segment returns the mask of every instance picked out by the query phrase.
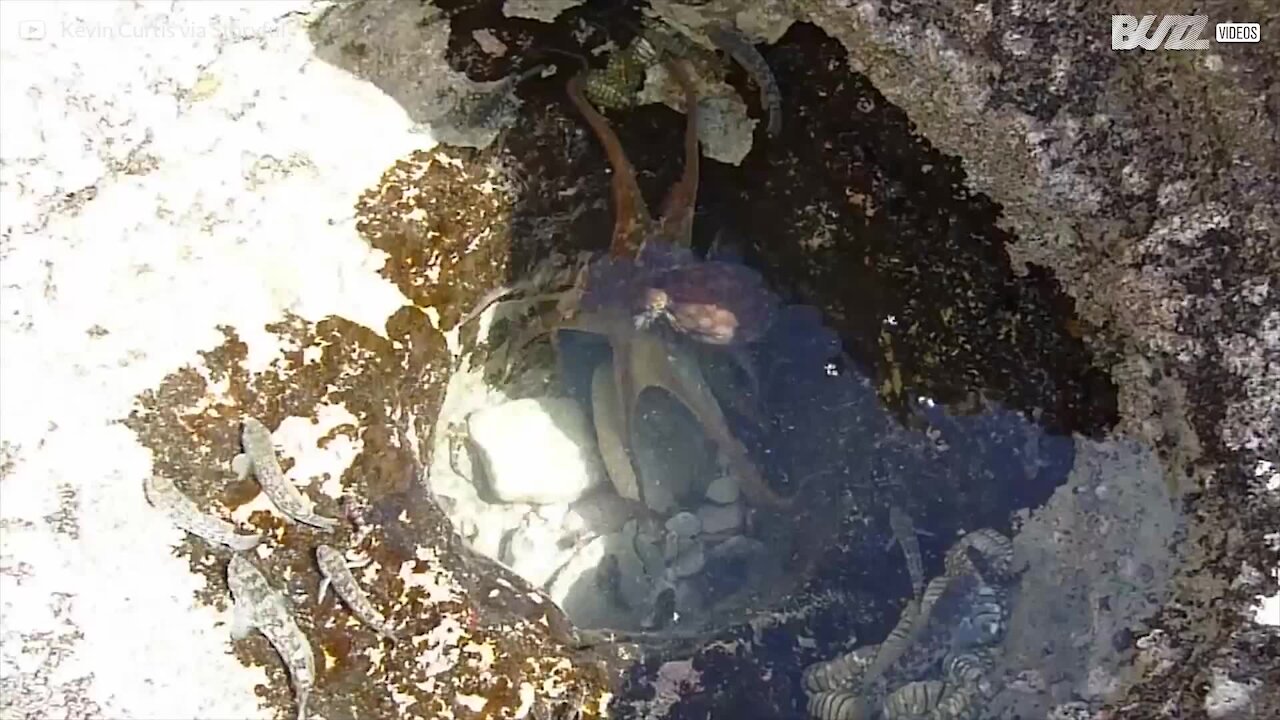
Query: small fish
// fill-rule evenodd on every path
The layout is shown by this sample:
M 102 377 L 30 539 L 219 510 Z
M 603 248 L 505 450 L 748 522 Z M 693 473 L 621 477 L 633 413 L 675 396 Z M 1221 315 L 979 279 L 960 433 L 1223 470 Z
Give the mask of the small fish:
M 252 473 L 271 502 L 292 521 L 310 525 L 323 530 L 330 530 L 338 526 L 339 520 L 316 515 L 309 505 L 307 499 L 284 475 L 277 458 L 270 431 L 257 419 L 249 417 L 243 421 L 242 442 L 244 452 L 233 459 L 232 466 L 238 478 L 243 479 Z
M 228 567 L 227 581 L 235 604 L 231 632 L 234 639 L 243 639 L 255 628 L 262 633 L 281 656 L 288 670 L 297 696 L 297 720 L 305 720 L 308 700 L 315 686 L 316 670 L 312 647 L 291 613 L 283 595 L 272 587 L 264 575 L 245 555 L 237 554 L 232 557 Z
M 938 704 L 944 692 L 944 684 L 940 680 L 908 682 L 887 696 L 883 705 L 883 713 L 885 720 L 905 720 L 929 714 Z
M 262 538 L 257 534 L 242 533 L 234 523 L 203 513 L 195 503 L 181 492 L 170 478 L 153 474 L 144 483 L 144 492 L 149 502 L 168 517 L 175 526 L 208 542 L 227 546 L 237 551 L 246 551 L 258 545 Z
M 359 586 L 350 568 L 360 565 L 349 565 L 341 553 L 327 545 L 319 545 L 316 550 L 317 563 L 323 578 L 320 583 L 317 602 L 322 602 L 329 586 L 332 585 L 336 593 L 344 602 L 356 617 L 387 639 L 396 641 L 396 634 L 391 625 L 378 609 L 373 605 L 367 592 Z
M 909 515 L 895 505 L 891 505 L 889 511 L 889 522 L 893 535 L 903 552 L 912 585 L 914 597 L 920 598 L 924 587 L 924 574 L 922 557 L 914 525 Z
M 861 695 L 847 691 L 837 690 L 817 692 L 810 695 L 808 699 L 807 709 L 809 716 L 818 720 L 868 720 L 871 716 L 866 704 Z
M 802 675 L 802 681 L 805 688 L 809 693 L 846 689 L 852 689 L 856 683 L 873 661 L 876 653 L 876 646 L 863 646 L 851 652 L 840 655 L 830 660 L 817 662 L 806 667 Z
M 727 25 L 711 25 L 704 30 L 713 44 L 731 57 L 749 75 L 759 88 L 761 105 L 767 114 L 767 132 L 770 137 L 777 137 L 781 130 L 782 117 L 780 89 L 768 63 L 747 37 L 735 28 Z

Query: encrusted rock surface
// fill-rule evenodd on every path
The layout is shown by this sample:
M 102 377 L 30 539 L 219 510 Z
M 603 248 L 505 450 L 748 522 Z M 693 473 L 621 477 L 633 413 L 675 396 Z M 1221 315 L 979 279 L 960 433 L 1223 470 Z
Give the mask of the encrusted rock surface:
M 574 708 L 601 715 L 615 688 L 617 660 L 574 649 L 562 613 L 506 570 L 466 552 L 419 482 L 442 392 L 466 336 L 450 329 L 478 297 L 555 249 L 599 248 L 610 227 L 604 158 L 563 99 L 563 75 L 495 85 L 553 48 L 579 52 L 611 39 L 578 8 L 557 9 L 555 22 L 504 17 L 500 1 L 448 13 L 408 0 L 332 5 L 323 2 L 133 5 L 2 3 L 0 135 L 0 353 L 0 715 L 7 717 L 292 717 L 294 698 L 279 660 L 261 637 L 228 646 L 225 553 L 185 537 L 144 502 L 143 478 L 161 471 L 193 499 L 267 534 L 259 565 L 294 602 L 320 669 L 312 710 L 325 717 L 552 716 Z M 1201 8 L 1211 19 L 1261 22 L 1263 42 L 1195 53 L 1111 52 L 1108 8 L 1071 2 L 966 4 L 795 1 L 790 3 L 654 3 L 687 23 L 726 18 L 772 45 L 762 47 L 783 88 L 783 136 L 754 144 L 736 167 L 706 162 L 703 206 L 747 234 L 745 254 L 779 271 L 769 280 L 823 312 L 879 399 L 896 408 L 921 395 L 950 406 L 990 395 L 1059 433 L 1095 437 L 1075 447 L 1076 472 L 1059 493 L 1048 440 L 1026 455 L 1028 486 L 968 492 L 963 456 L 938 452 L 936 475 L 918 478 L 972 527 L 1006 524 L 1007 494 L 1025 506 L 1054 498 L 1024 521 L 1025 543 L 1064 528 L 1083 535 L 1149 495 L 1115 490 L 1085 471 L 1090 461 L 1165 484 L 1177 567 L 1116 566 L 1146 584 L 1172 571 L 1166 594 L 1130 607 L 1091 593 L 1114 580 L 1108 575 L 1062 601 L 1113 635 L 1110 650 L 1090 635 L 1075 658 L 1121 657 L 1123 672 L 1064 676 L 1060 708 L 1121 718 L 1269 717 L 1280 714 L 1276 629 L 1260 625 L 1259 596 L 1278 594 L 1280 474 L 1280 243 L 1276 11 L 1257 3 L 1215 2 Z M 673 664 L 641 666 L 624 694 L 629 712 L 676 717 L 797 710 L 799 666 L 876 631 L 886 603 L 858 589 L 902 580 L 890 571 L 841 565 L 844 552 L 883 542 L 870 515 L 848 519 L 820 569 L 828 583 Z M 248 413 L 274 430 L 286 470 L 326 515 L 347 517 L 339 542 L 367 529 L 372 594 L 414 640 L 389 647 L 334 606 L 314 603 L 316 531 L 285 524 L 248 483 L 228 479 L 240 418 Z M 646 193 L 670 184 L 680 129 L 670 109 L 650 106 L 616 119 L 624 140 L 645 140 L 637 157 Z M 854 431 L 793 440 L 845 445 L 853 485 L 877 473 Z M 1026 546 L 1044 587 L 1062 570 L 1040 545 Z M 1131 628 L 1110 624 L 1151 601 L 1156 614 Z M 439 137 L 470 146 L 500 140 L 484 151 L 429 148 Z M 479 36 L 512 49 L 501 58 L 482 50 Z M 756 118 L 749 82 L 729 76 Z M 1147 449 L 1115 454 L 1114 435 Z

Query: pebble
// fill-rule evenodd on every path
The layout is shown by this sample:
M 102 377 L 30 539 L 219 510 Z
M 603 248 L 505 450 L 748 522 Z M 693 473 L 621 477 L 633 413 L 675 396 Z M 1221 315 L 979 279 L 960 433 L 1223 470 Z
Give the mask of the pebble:
M 605 480 L 604 469 L 592 438 L 592 429 L 577 402 L 567 398 L 524 398 L 477 411 L 468 417 L 468 434 L 479 453 L 492 495 L 501 502 L 520 502 L 538 504 L 571 503 Z
M 699 508 L 697 514 L 700 521 L 702 532 L 711 535 L 732 532 L 742 525 L 742 507 L 738 504 L 721 505 L 707 504 Z
M 663 551 L 655 541 L 643 535 L 635 537 L 634 548 L 636 554 L 640 559 L 647 575 L 654 576 L 660 574 L 665 567 L 666 563 Z
M 684 511 L 674 515 L 666 521 L 665 525 L 666 529 L 682 538 L 690 538 L 695 536 L 702 531 L 702 524 L 698 516 L 690 512 Z
M 580 522 L 584 526 L 602 534 L 611 534 L 619 531 L 631 516 L 632 511 L 636 504 L 620 496 L 608 488 L 601 488 L 572 504 L 567 523 Z
M 706 555 L 702 543 L 694 542 L 683 553 L 679 555 L 671 566 L 672 571 L 677 578 L 689 577 L 702 571 L 706 563 Z
M 740 495 L 740 486 L 736 477 L 726 474 L 718 477 L 710 483 L 705 494 L 706 499 L 713 503 L 723 505 L 735 503 Z

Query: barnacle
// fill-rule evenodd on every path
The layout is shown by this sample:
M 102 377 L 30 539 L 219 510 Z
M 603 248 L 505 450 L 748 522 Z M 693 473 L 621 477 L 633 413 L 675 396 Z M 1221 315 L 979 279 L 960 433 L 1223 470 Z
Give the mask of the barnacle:
M 654 50 L 643 37 L 637 37 L 627 46 L 611 54 L 605 67 L 588 71 L 583 81 L 583 90 L 586 97 L 595 104 L 608 109 L 621 109 L 633 106 L 643 85 L 647 69 L 654 61 Z
M 608 109 L 620 109 L 633 106 L 642 87 L 647 69 L 664 59 L 678 58 L 687 59 L 706 67 L 710 75 L 723 76 L 724 66 L 714 54 L 693 41 L 682 32 L 654 18 L 646 17 L 639 35 L 629 44 L 611 54 L 604 68 L 588 71 L 584 85 L 586 95 L 593 102 Z M 776 80 L 767 62 L 747 37 L 734 27 L 723 24 L 713 24 L 704 29 L 706 37 L 715 47 L 731 58 L 749 75 L 760 91 L 760 103 L 766 114 L 766 130 L 772 138 L 781 132 L 781 93 Z

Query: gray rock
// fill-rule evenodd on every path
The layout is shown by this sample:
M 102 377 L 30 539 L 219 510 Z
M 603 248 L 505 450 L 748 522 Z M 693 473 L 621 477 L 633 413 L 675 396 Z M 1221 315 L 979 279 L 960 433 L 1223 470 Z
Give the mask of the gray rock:
M 570 518 L 576 516 L 584 527 L 596 533 L 603 534 L 615 533 L 621 530 L 625 522 L 633 516 L 633 510 L 639 507 L 635 502 L 621 497 L 606 487 L 601 487 L 570 505 Z
M 618 612 L 611 604 L 610 594 L 611 588 L 600 586 L 598 569 L 606 555 L 610 540 L 604 536 L 595 538 L 573 552 L 556 574 L 547 589 L 548 595 L 578 624 L 589 627 L 605 625 Z
M 683 504 L 696 502 L 704 495 L 706 483 L 715 474 L 714 451 L 701 426 L 686 407 L 665 392 L 649 391 L 641 394 L 633 424 L 632 446 L 640 495 L 647 506 L 660 513 L 668 513 Z
M 714 561 L 723 561 L 741 559 L 747 559 L 764 555 L 766 548 L 762 542 L 741 535 L 737 535 L 713 546 L 709 551 L 709 560 Z
M 657 576 L 665 569 L 666 561 L 662 548 L 653 539 L 639 534 L 634 541 L 634 549 L 642 564 L 646 573 L 651 576 Z
M 604 472 L 586 418 L 577 403 L 567 398 L 526 398 L 474 412 L 468 419 L 468 435 L 477 448 L 485 468 L 489 487 L 494 497 L 503 502 L 522 502 L 540 504 L 573 502 L 604 480 Z
M 697 516 L 701 523 L 702 533 L 710 535 L 715 535 L 734 531 L 741 526 L 743 517 L 742 505 L 736 504 L 723 505 L 707 504 L 700 507 L 697 512 Z
M 702 542 L 692 542 L 675 560 L 671 565 L 671 569 L 674 575 L 681 578 L 693 576 L 702 571 L 706 563 L 706 555 Z
M 740 495 L 740 487 L 737 478 L 729 474 L 722 474 L 710 483 L 705 494 L 706 499 L 713 503 L 725 505 L 736 502 Z

